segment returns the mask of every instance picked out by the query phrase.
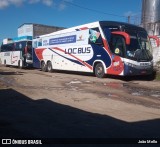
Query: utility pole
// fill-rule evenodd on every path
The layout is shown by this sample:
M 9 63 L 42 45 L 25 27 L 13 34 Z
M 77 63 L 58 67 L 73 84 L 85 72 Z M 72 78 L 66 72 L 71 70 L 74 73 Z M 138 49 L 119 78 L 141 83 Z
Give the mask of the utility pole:
M 131 16 L 129 14 L 128 19 L 128 23 L 130 23 L 130 20 Z

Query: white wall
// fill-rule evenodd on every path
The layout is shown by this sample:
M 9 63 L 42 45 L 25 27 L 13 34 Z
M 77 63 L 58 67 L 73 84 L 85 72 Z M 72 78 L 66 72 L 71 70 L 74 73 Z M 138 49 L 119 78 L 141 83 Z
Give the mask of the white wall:
M 153 48 L 153 59 L 154 65 L 157 65 L 157 62 L 160 61 L 160 47 L 157 47 Z
M 27 24 L 23 25 L 19 28 L 18 29 L 18 37 L 25 36 L 33 36 L 33 24 Z

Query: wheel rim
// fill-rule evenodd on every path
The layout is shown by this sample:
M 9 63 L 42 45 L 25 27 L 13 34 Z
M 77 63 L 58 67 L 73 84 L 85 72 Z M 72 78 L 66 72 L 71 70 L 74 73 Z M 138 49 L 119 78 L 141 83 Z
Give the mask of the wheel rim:
M 97 70 L 97 75 L 102 75 L 103 71 L 103 68 L 102 67 L 98 67 Z
M 48 71 L 52 71 L 52 66 L 50 62 L 49 62 L 47 66 L 48 70 Z
M 48 67 L 48 71 L 52 70 L 51 69 L 51 65 L 49 63 Z

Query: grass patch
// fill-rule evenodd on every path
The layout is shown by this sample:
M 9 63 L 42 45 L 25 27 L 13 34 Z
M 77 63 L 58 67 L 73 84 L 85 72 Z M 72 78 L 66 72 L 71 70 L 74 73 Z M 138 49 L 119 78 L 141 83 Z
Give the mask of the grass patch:
M 157 72 L 156 75 L 156 79 L 155 77 L 156 80 L 160 81 L 160 72 Z

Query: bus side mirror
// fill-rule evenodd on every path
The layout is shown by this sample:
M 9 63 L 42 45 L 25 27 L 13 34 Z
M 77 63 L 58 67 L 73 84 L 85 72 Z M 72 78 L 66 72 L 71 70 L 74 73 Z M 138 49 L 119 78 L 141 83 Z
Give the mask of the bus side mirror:
M 129 34 L 125 33 L 127 32 L 117 31 L 111 32 L 113 34 L 120 35 L 124 37 L 125 38 L 125 42 L 128 46 L 130 43 L 130 38 Z

